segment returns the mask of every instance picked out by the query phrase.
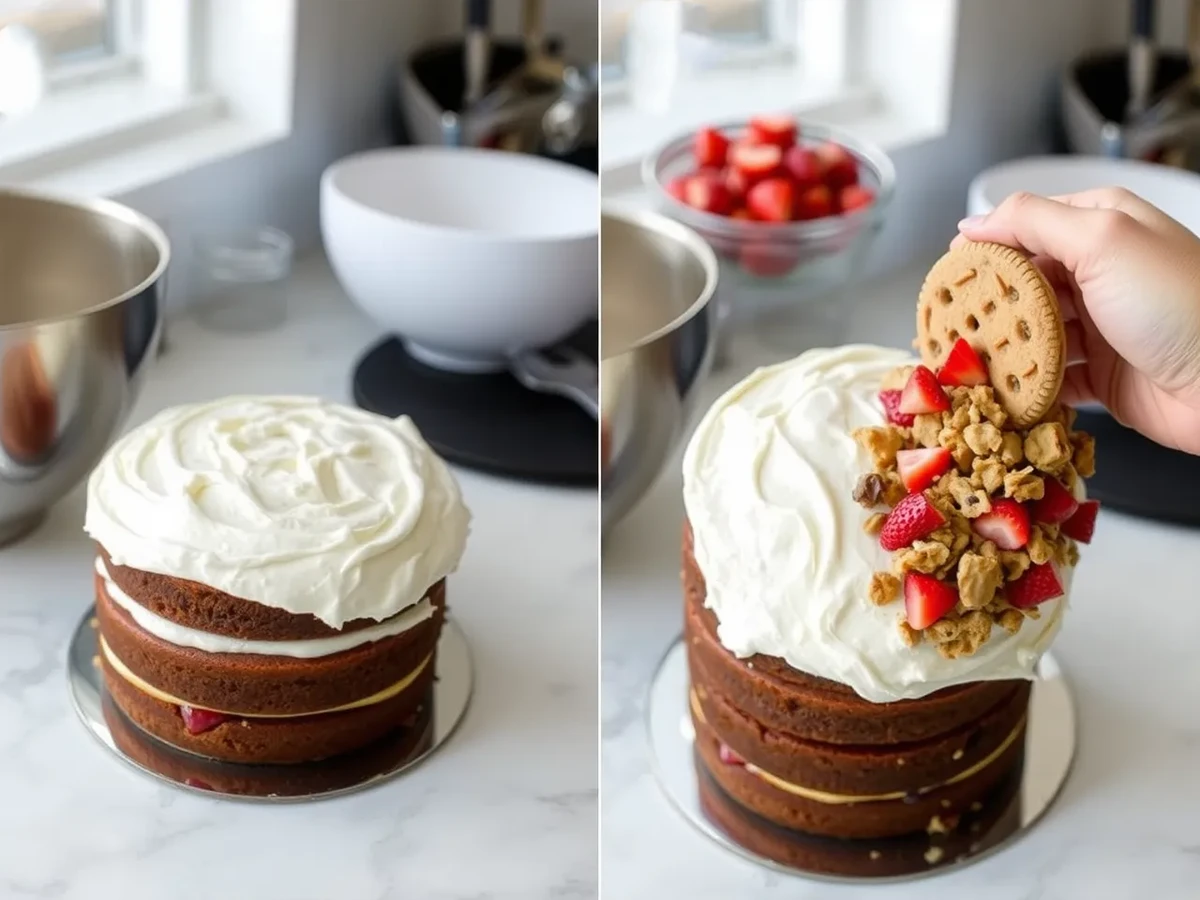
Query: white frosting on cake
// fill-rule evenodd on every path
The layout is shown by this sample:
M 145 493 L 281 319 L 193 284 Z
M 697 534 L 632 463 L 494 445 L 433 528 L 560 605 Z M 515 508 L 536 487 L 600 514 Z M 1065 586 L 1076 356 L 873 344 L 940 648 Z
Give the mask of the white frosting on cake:
M 885 415 L 877 397 L 884 374 L 913 360 L 904 352 L 872 346 L 854 345 L 808 351 L 793 361 L 758 370 L 717 400 L 698 426 L 684 457 L 684 501 L 694 535 L 695 558 L 708 586 L 706 604 L 716 613 L 721 644 L 742 659 L 757 653 L 779 657 L 798 670 L 847 684 L 872 703 L 921 697 L 948 686 L 982 680 L 1029 678 L 1059 628 L 1067 598 L 1042 604 L 1040 620 L 1027 619 L 1015 636 L 996 626 L 990 639 L 973 655 L 952 660 L 942 658 L 928 640 L 911 649 L 903 643 L 896 624 L 904 609 L 902 600 L 878 607 L 867 598 L 872 573 L 891 570 L 891 556 L 862 528 L 868 513 L 851 498 L 858 476 L 873 469 L 869 455 L 850 436 L 856 427 L 882 424 Z M 1069 592 L 1071 570 L 1061 571 Z
M 102 559 L 97 556 L 94 569 L 103 580 L 105 591 L 114 604 L 125 610 L 143 631 L 176 646 L 196 649 L 207 653 L 252 654 L 307 659 L 325 657 L 402 633 L 433 616 L 434 608 L 431 600 L 425 599 L 385 622 L 333 636 L 313 639 L 268 641 L 236 638 L 193 629 L 165 618 L 137 603 L 114 582 Z
M 434 583 L 457 569 L 471 521 L 454 477 L 407 417 L 392 419 L 314 398 L 243 396 L 168 409 L 118 440 L 89 478 L 85 531 L 108 551 L 114 564 L 198 582 L 238 597 L 295 614 L 311 614 L 335 629 L 354 619 L 385 620 L 418 603 Z

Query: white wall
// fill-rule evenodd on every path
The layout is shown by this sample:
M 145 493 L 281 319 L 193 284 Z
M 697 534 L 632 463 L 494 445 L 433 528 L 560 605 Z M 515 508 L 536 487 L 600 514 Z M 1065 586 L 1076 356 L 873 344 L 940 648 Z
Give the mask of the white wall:
M 1128 33 L 1130 1 L 1121 0 L 960 0 L 959 20 L 950 127 L 942 138 L 898 150 L 893 156 L 898 172 L 898 189 L 888 222 L 872 260 L 872 269 L 877 273 L 944 249 L 965 209 L 967 188 L 974 175 L 1000 161 L 1049 151 L 1053 125 L 1057 114 L 1060 77 L 1068 63 L 1085 51 L 1122 42 Z M 1163 0 L 1158 30 L 1174 44 L 1183 43 L 1185 0 Z
M 300 251 L 319 245 L 318 180 L 325 166 L 349 152 L 383 143 L 388 136 L 388 101 L 396 61 L 436 31 L 435 21 L 444 0 L 299 0 L 297 15 L 297 74 L 293 132 L 287 140 L 199 169 L 119 198 L 165 223 L 176 251 L 169 284 L 171 306 L 178 305 L 186 295 L 190 244 L 196 232 L 260 224 L 277 225 L 292 234 Z

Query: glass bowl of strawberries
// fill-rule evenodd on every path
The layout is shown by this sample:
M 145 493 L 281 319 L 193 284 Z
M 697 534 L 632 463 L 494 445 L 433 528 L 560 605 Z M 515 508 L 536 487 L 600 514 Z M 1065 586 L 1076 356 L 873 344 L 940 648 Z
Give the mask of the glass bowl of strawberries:
M 894 190 L 895 170 L 888 156 L 875 146 L 832 128 L 785 115 L 771 115 L 731 124 L 706 127 L 673 140 L 643 162 L 643 179 L 663 211 L 705 237 L 719 257 L 724 290 L 788 287 L 790 299 L 814 296 L 845 283 L 860 264 L 880 228 Z

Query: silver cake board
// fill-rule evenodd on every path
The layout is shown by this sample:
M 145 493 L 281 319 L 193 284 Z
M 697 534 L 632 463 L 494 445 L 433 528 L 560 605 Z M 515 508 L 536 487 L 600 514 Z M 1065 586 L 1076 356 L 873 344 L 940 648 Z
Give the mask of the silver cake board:
M 111 754 L 140 773 L 184 791 L 231 800 L 272 803 L 300 802 L 342 796 L 378 786 L 412 769 L 448 742 L 465 716 L 473 690 L 473 668 L 467 639 L 455 622 L 447 618 L 439 638 L 434 682 L 428 699 L 411 724 L 361 750 L 321 762 L 291 766 L 231 764 L 205 758 L 170 745 L 142 731 L 122 713 L 106 692 L 98 660 L 98 636 L 94 607 L 89 607 L 72 636 L 68 654 L 68 682 L 73 705 L 88 732 Z
M 944 853 L 931 849 L 941 845 L 940 835 L 919 835 L 904 840 L 922 840 L 930 849 L 928 857 L 918 853 L 910 872 L 871 875 L 872 861 L 887 854 L 887 841 L 848 841 L 812 836 L 813 847 L 837 853 L 840 860 L 855 860 L 861 852 L 861 874 L 833 874 L 824 870 L 804 870 L 775 861 L 738 844 L 707 816 L 701 806 L 698 777 L 707 777 L 695 762 L 694 733 L 688 706 L 689 682 L 685 643 L 679 638 L 666 652 L 651 683 L 647 706 L 647 725 L 652 768 L 665 797 L 684 819 L 717 845 L 749 861 L 775 871 L 818 881 L 845 884 L 873 884 L 909 882 L 955 871 L 993 855 L 1026 836 L 1058 798 L 1071 770 L 1077 741 L 1075 705 L 1070 687 L 1055 659 L 1048 654 L 1041 659 L 1032 688 L 1028 710 L 1023 765 L 1001 799 L 1003 809 L 989 811 L 987 827 L 979 827 L 966 853 Z M 798 832 L 786 831 L 789 840 L 810 840 Z M 762 819 L 764 828 L 785 832 Z M 756 819 L 747 809 L 744 815 Z

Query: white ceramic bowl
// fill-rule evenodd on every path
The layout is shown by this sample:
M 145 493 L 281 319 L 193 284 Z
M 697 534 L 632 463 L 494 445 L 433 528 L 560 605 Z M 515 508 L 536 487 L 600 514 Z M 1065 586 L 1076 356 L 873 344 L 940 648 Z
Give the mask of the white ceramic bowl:
M 406 147 L 365 152 L 337 162 L 322 175 L 321 222 L 326 251 L 337 277 L 353 301 L 382 327 L 401 337 L 410 352 L 425 363 L 456 371 L 477 372 L 505 368 L 509 355 L 554 344 L 598 312 L 598 181 L 593 174 L 564 164 L 507 152 L 458 148 Z

